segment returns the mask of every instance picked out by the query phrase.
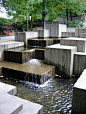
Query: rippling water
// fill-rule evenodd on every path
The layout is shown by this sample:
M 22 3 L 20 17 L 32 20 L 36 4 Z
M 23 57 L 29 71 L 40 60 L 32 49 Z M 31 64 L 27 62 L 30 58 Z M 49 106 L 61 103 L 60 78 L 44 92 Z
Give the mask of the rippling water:
M 77 79 L 78 78 L 74 77 L 67 79 L 59 78 L 55 77 L 51 79 L 50 79 L 47 83 L 41 86 L 31 83 L 27 82 L 12 80 L 10 80 L 2 78 L 1 77 L 0 81 L 6 83 L 17 86 L 18 90 L 18 92 L 17 96 L 21 98 L 29 100 L 36 103 L 40 104 L 44 106 L 44 113 L 42 114 L 71 114 L 72 102 L 72 96 L 73 86 Z

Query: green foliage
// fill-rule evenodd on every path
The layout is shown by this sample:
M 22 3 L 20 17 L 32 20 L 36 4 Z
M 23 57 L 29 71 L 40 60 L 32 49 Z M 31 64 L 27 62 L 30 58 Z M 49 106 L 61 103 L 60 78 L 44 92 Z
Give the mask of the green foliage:
M 69 23 L 69 27 L 84 27 L 84 21 L 82 20 L 75 20 Z

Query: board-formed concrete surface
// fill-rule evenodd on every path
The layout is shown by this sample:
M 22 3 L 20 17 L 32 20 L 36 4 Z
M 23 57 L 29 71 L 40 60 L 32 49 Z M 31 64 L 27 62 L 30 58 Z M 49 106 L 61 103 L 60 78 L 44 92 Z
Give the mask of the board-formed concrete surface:
M 75 31 L 75 37 L 79 37 L 78 38 L 80 37 L 82 33 L 86 33 L 86 28 L 76 28 Z
M 44 38 L 42 39 L 49 37 L 49 30 L 45 29 L 39 29 L 41 30 L 37 30 L 38 34 L 38 37 L 39 39 Z
M 72 107 L 72 114 L 86 114 L 86 68 L 82 73 L 81 75 L 75 84 L 73 88 L 73 94 Z
M 84 69 L 86 69 L 86 53 L 80 52 L 76 52 L 74 55 L 74 60 L 73 73 L 75 75 L 81 75 Z
M 74 37 L 71 37 L 67 38 L 63 38 L 60 40 L 60 44 L 63 45 L 73 46 L 77 46 L 77 51 L 80 52 L 86 52 L 86 39 L 84 38 L 78 38 Z
M 68 46 L 57 44 L 55 45 L 47 46 L 45 49 L 45 62 L 49 64 L 52 64 L 56 66 L 56 70 L 57 72 L 56 73 L 62 76 L 67 77 L 71 76 L 73 72 L 73 64 L 74 54 L 77 50 L 77 47 L 72 46 Z

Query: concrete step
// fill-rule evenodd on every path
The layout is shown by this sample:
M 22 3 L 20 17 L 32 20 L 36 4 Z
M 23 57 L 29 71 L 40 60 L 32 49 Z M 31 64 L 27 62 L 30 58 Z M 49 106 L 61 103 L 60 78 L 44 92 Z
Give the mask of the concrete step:
M 18 101 L 18 98 L 14 96 L 8 94 L 4 94 L 2 95 L 1 93 L 0 98 L 0 114 L 18 114 L 23 108 L 22 101 L 21 103 L 19 99 Z
M 1 82 L 0 83 L 0 94 L 3 94 L 8 93 L 12 95 L 16 95 L 17 93 L 17 88 L 15 86 L 6 84 Z
M 0 66 L 2 66 L 2 72 L 3 76 L 10 78 L 18 79 L 27 81 L 32 82 L 39 84 L 43 84 L 44 83 L 49 79 L 54 76 L 55 76 L 55 66 L 45 64 L 41 61 L 35 60 L 37 59 L 33 59 L 28 62 L 23 64 L 14 63 L 6 62 L 2 62 L 1 61 Z

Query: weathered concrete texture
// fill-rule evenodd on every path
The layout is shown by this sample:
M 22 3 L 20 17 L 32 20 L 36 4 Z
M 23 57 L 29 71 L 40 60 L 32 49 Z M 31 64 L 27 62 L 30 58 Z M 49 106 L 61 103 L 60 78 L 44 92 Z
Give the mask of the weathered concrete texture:
M 15 41 L 20 41 L 25 43 L 23 44 L 27 46 L 27 43 L 28 39 L 31 39 L 39 37 L 38 36 L 38 32 L 32 31 L 30 32 L 16 32 L 15 35 Z
M 81 75 L 81 74 L 86 67 L 86 53 L 78 52 L 74 54 L 74 60 L 73 73 L 75 75 Z
M 80 38 L 86 38 L 86 33 L 81 33 L 80 36 Z
M 73 72 L 73 62 L 74 54 L 77 50 L 77 48 L 73 46 L 65 46 L 57 44 L 56 45 L 48 46 L 45 48 L 45 61 L 46 63 L 55 65 L 57 67 L 56 70 L 57 72 L 56 73 L 62 76 L 67 77 L 71 76 Z
M 21 102 L 19 101 L 17 100 L 19 99 L 15 99 L 15 97 L 5 93 L 5 94 L 2 95 L 1 93 L 0 98 L 0 114 L 18 114 L 23 108 L 23 106 Z
M 66 32 L 74 32 L 75 34 L 75 28 L 73 28 L 67 27 L 66 30 Z
M 15 62 L 16 63 L 20 63 L 21 64 L 26 62 L 33 58 L 34 58 L 35 54 L 35 50 L 34 49 L 30 49 L 30 50 L 23 51 L 9 50 L 5 50 L 4 53 L 4 61 Z
M 30 39 L 32 40 L 28 40 L 28 46 L 31 47 L 36 47 L 45 48 L 45 47 L 53 44 L 53 39 Z
M 11 41 L 7 42 L 0 42 L 0 61 L 4 61 L 4 50 L 7 49 L 13 48 L 17 47 L 24 46 L 24 43 L 22 42 L 18 42 Z
M 71 37 L 69 38 L 64 38 L 60 40 L 60 44 L 63 45 L 73 46 L 77 46 L 77 51 L 80 52 L 86 52 L 86 39 L 82 38 L 79 38 Z
M 16 95 L 17 93 L 17 88 L 15 86 L 6 84 L 1 82 L 0 83 L 0 94 L 10 93 L 8 94 L 12 95 Z
M 75 84 L 73 88 L 73 95 L 72 108 L 72 114 L 86 114 L 86 69 L 85 69 L 82 74 L 79 78 L 77 82 Z
M 36 83 L 41 84 L 45 83 L 46 81 L 55 75 L 55 66 L 47 65 L 43 63 L 38 61 L 37 64 L 34 60 L 34 59 L 28 62 L 29 63 L 20 64 L 14 63 L 2 62 L 1 61 L 0 66 L 2 66 L 2 72 L 3 76 L 7 77 L 11 78 L 9 77 L 22 80 L 26 80 L 27 81 Z
M 40 39 L 44 38 L 42 39 L 49 37 L 49 30 L 43 29 L 39 29 L 41 30 L 37 30 L 38 34 L 38 38 Z
M 86 33 L 86 28 L 76 28 L 75 33 L 75 37 L 80 37 L 81 33 Z
M 62 33 L 61 37 L 65 38 L 66 37 L 75 37 L 75 32 L 62 32 Z
M 44 28 L 49 30 L 49 37 L 61 37 L 61 32 L 66 32 L 66 25 L 62 24 L 60 24 L 56 21 L 54 22 L 46 21 L 45 24 L 46 22 L 45 26 L 46 27 Z
M 35 49 L 35 59 L 44 60 L 44 53 L 45 49 Z

